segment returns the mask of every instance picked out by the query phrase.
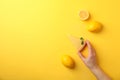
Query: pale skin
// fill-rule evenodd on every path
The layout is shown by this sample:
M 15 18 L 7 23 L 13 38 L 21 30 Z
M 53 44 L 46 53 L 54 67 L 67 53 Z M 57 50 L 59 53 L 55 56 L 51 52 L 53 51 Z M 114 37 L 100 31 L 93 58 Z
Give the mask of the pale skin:
M 87 40 L 86 42 L 85 40 L 84 46 L 82 50 L 81 48 L 78 52 L 79 57 L 80 57 L 83 62 L 90 70 L 95 76 L 97 79 L 98 80 L 112 80 L 99 66 L 96 59 L 96 54 L 95 50 L 92 46 L 90 42 Z M 85 47 L 87 46 L 88 48 L 88 57 L 86 58 L 82 55 L 82 51 L 84 48 Z

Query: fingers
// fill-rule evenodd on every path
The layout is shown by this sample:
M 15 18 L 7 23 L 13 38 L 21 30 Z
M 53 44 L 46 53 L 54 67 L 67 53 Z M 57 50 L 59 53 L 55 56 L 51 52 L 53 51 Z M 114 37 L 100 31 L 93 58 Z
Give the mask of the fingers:
M 85 42 L 85 43 L 82 48 L 79 49 L 78 54 L 80 58 L 84 61 L 87 59 L 93 57 L 91 56 L 95 56 L 95 51 L 91 44 L 87 39 Z M 89 53 L 87 58 L 86 59 L 82 53 L 81 54 L 82 50 L 87 46 L 88 46 L 88 53 Z
M 85 41 L 83 45 L 79 50 L 79 52 L 83 52 L 81 51 L 86 47 L 86 43 Z
M 83 56 L 81 52 L 78 52 L 79 57 L 84 61 L 85 61 L 85 57 Z
M 89 52 L 92 52 L 92 47 L 89 41 L 87 40 L 86 39 L 86 43 L 88 47 Z
M 87 39 L 86 42 L 86 43 L 88 47 L 89 54 L 90 56 L 95 55 L 95 53 L 94 49 L 91 44 Z

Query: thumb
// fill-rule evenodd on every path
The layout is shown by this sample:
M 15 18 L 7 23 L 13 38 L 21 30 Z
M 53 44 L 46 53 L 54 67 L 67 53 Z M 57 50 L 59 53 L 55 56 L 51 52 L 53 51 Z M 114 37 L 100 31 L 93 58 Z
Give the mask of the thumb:
M 85 61 L 85 57 L 83 56 L 81 52 L 78 52 L 79 57 L 84 61 Z

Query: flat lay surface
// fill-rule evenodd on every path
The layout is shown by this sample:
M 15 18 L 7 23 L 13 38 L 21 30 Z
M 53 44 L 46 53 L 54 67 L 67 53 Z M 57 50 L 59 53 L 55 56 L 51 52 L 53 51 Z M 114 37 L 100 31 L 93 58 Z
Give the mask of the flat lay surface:
M 105 72 L 113 78 L 113 80 L 120 80 L 120 52 L 119 54 L 120 48 L 120 40 L 119 36 L 120 32 L 120 13 L 119 9 L 120 5 L 119 6 L 120 1 L 118 0 L 90 0 L 0 0 L 0 80 L 96 80 L 92 73 L 89 70 L 83 63 L 77 54 L 77 49 L 73 45 L 67 36 L 67 33 L 77 37 L 83 37 L 91 42 L 95 49 L 97 53 L 97 57 L 99 64 Z M 87 29 L 87 24 L 81 21 L 79 15 L 79 10 L 88 10 L 92 19 L 93 20 L 98 21 L 103 24 L 103 28 L 100 33 L 89 32 Z M 61 55 L 69 55 L 74 59 L 75 63 L 75 68 L 71 69 L 64 67 L 61 62 Z

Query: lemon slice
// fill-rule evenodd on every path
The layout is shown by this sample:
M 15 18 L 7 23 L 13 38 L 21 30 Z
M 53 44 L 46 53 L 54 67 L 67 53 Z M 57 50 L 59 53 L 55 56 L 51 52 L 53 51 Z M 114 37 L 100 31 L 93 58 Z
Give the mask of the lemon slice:
M 86 10 L 82 10 L 79 12 L 80 20 L 84 21 L 89 19 L 90 15 L 88 11 Z
M 65 67 L 70 68 L 71 68 L 71 69 L 75 67 L 75 62 L 72 57 L 71 57 L 67 55 L 63 55 L 61 61 L 62 59 L 62 63 Z

